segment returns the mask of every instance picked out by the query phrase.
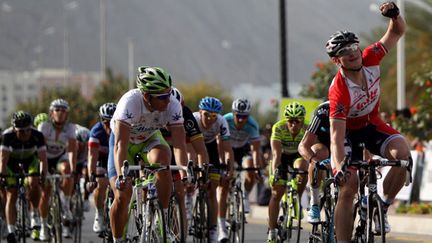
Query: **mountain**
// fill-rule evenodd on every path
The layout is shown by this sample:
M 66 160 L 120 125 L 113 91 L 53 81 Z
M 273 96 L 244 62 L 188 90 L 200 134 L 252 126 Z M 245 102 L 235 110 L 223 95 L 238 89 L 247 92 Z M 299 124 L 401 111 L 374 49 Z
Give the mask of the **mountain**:
M 279 45 L 278 0 L 106 0 L 107 14 L 107 63 L 116 73 L 128 74 L 128 41 L 132 40 L 134 44 L 134 65 L 154 65 L 163 67 L 170 71 L 176 81 L 189 82 L 205 80 L 221 84 L 224 87 L 231 89 L 242 83 L 253 85 L 268 86 L 280 82 Z M 85 71 L 98 71 L 100 66 L 100 55 L 99 0 L 39 0 L 35 1 L 21 0 L 0 0 L 0 69 L 29 70 L 40 67 L 47 68 L 63 68 L 66 59 L 72 72 Z M 360 33 L 369 33 L 372 28 L 386 25 L 379 13 L 370 11 L 370 4 L 375 1 L 341 0 L 286 0 L 288 37 L 289 73 L 290 87 L 296 87 L 307 82 L 317 62 L 328 60 L 324 47 L 326 41 L 334 31 L 345 29 Z M 64 58 L 65 49 L 68 57 Z

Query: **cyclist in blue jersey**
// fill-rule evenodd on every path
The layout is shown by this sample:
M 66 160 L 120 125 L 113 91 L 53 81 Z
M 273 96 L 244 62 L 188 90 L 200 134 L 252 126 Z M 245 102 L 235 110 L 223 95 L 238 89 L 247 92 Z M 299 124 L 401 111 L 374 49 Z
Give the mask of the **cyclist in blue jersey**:
M 88 144 L 89 149 L 88 152 L 88 170 L 90 175 L 90 179 L 86 187 L 89 192 L 93 192 L 95 206 L 96 208 L 95 216 L 93 226 L 93 230 L 95 233 L 99 233 L 103 231 L 105 226 L 103 224 L 104 221 L 103 216 L 104 204 L 106 197 L 106 191 L 108 188 L 109 183 L 108 178 L 104 177 L 107 172 L 107 167 L 109 147 L 108 141 L 111 131 L 110 122 L 116 109 L 116 103 L 106 103 L 99 107 L 99 113 L 100 121 L 95 124 L 91 129 Z
M 231 142 L 233 149 L 235 162 L 236 161 L 239 167 L 250 168 L 260 168 L 262 165 L 260 151 L 260 141 L 259 126 L 255 119 L 250 115 L 251 107 L 249 100 L 241 98 L 238 98 L 232 104 L 232 112 L 225 114 L 224 116 L 229 126 Z M 259 178 L 257 172 L 250 171 L 245 173 L 246 174 L 244 184 L 245 191 L 244 200 L 244 209 L 245 213 L 249 213 L 250 209 L 249 200 L 249 194 L 255 183 L 255 178 Z

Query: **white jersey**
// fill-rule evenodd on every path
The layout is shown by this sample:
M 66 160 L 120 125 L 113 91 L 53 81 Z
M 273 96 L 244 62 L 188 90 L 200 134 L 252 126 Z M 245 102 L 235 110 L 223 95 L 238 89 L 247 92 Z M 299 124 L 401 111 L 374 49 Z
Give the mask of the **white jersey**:
M 114 131 L 116 121 L 122 121 L 130 126 L 130 143 L 137 144 L 143 143 L 145 141 L 154 134 L 157 130 L 166 126 L 167 125 L 174 125 L 176 124 L 183 125 L 182 106 L 174 96 L 170 96 L 170 101 L 166 110 L 161 112 L 157 111 L 149 111 L 145 105 L 142 92 L 138 89 L 132 89 L 123 95 L 117 104 L 116 110 L 110 124 L 112 130 Z
M 230 138 L 230 133 L 227 121 L 225 119 L 222 115 L 218 114 L 216 122 L 210 128 L 206 129 L 202 126 L 200 112 L 194 112 L 193 114 L 198 123 L 200 129 L 203 134 L 205 143 L 209 143 L 213 142 L 216 138 L 217 135 L 220 134 L 222 138 L 222 140 L 226 140 Z
M 75 139 L 75 135 L 76 129 L 75 124 L 67 123 L 63 126 L 62 130 L 58 136 L 56 136 L 56 131 L 51 121 L 41 123 L 38 127 L 38 130 L 42 132 L 45 138 L 47 147 L 47 158 L 50 159 L 58 158 L 66 152 L 68 147 L 68 143 L 69 139 Z

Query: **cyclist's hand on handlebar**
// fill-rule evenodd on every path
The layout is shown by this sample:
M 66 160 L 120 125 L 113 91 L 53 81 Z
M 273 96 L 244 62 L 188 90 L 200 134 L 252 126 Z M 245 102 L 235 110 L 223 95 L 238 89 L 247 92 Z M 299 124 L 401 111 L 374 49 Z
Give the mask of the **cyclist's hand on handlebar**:
M 91 193 L 97 186 L 96 177 L 95 173 L 93 173 L 95 172 L 91 173 L 89 180 L 86 184 L 86 187 L 87 191 Z
M 334 175 L 337 185 L 339 185 L 341 187 L 345 185 L 349 178 L 351 174 L 349 171 L 345 171 L 345 172 L 341 170 L 340 170 L 336 172 L 335 177 Z
M 126 188 L 127 178 L 128 177 L 124 177 L 121 175 L 116 178 L 115 185 L 116 189 L 120 190 L 121 191 L 125 189 Z

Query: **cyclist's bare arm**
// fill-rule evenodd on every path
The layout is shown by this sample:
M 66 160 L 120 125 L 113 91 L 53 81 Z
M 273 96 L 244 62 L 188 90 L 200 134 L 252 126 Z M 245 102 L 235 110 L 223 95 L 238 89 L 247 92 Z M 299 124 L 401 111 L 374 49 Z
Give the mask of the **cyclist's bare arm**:
M 115 123 L 114 136 L 115 134 L 114 149 L 114 162 L 117 174 L 118 175 L 122 175 L 121 168 L 123 161 L 127 159 L 127 147 L 129 142 L 130 132 L 130 128 L 129 124 L 126 123 L 121 121 L 116 121 Z
M 261 162 L 260 147 L 260 140 L 256 140 L 251 142 L 250 146 L 252 153 L 252 158 L 254 163 L 254 167 L 256 168 L 260 168 L 263 167 L 262 160 Z
M 222 140 L 221 145 L 223 153 L 221 154 L 219 155 L 224 157 L 221 158 L 223 159 L 223 163 L 226 163 L 226 161 L 230 161 L 230 172 L 232 172 L 234 167 L 234 155 L 231 144 L 230 139 L 226 139 L 228 140 Z
M 96 168 L 99 155 L 99 148 L 97 147 L 90 147 L 88 151 L 88 170 L 90 175 L 96 173 Z
M 388 51 L 394 47 L 395 47 L 398 41 L 406 31 L 406 25 L 405 21 L 403 17 L 399 15 L 396 18 L 390 19 L 388 28 L 386 32 L 382 38 L 380 40 L 381 43 L 385 46 Z M 381 13 L 385 12 L 393 7 L 393 3 L 388 2 L 383 4 L 380 7 Z
M 68 157 L 72 173 L 73 172 L 77 171 L 76 170 L 77 152 L 78 150 L 78 143 L 76 139 L 74 138 L 70 138 L 68 141 Z
M 208 163 L 209 159 L 204 140 L 203 136 L 201 136 L 191 141 L 192 146 L 196 154 L 197 158 L 198 165 L 201 166 L 205 163 Z
M 176 164 L 186 166 L 188 161 L 187 156 L 186 140 L 184 127 L 181 123 L 177 125 L 170 125 L 169 128 L 174 139 L 172 139 L 172 144 L 175 158 Z M 184 171 L 179 171 L 183 179 L 186 175 Z
M 43 175 L 47 175 L 48 169 L 47 154 L 46 149 L 42 150 L 39 150 L 38 153 L 38 158 L 40 162 L 42 165 L 40 169 L 41 174 Z
M 281 162 L 281 158 L 282 146 L 281 141 L 277 140 L 271 140 L 272 159 L 273 160 L 272 165 L 272 171 L 274 172 Z
M 299 145 L 298 150 L 298 151 L 303 158 L 307 161 L 310 162 L 315 156 L 315 154 L 313 150 L 311 149 L 313 145 L 317 143 L 318 142 L 318 138 L 317 135 L 306 130 L 306 131 Z
M 0 154 L 1 162 L 0 160 L 1 165 L 0 169 L 1 169 L 0 173 L 2 174 L 6 174 L 6 169 L 9 158 L 10 152 L 2 149 L 1 151 L 0 149 Z
M 345 156 L 344 147 L 345 136 L 346 122 L 345 120 L 339 119 L 330 118 L 330 128 L 331 152 L 331 156 L 332 164 L 335 165 L 337 170 L 341 170 L 342 166 L 341 162 L 343 162 Z

